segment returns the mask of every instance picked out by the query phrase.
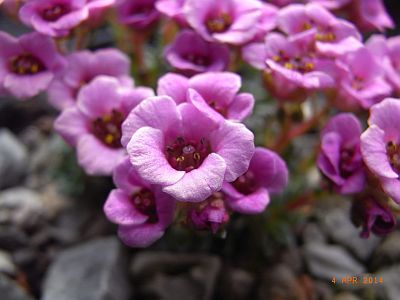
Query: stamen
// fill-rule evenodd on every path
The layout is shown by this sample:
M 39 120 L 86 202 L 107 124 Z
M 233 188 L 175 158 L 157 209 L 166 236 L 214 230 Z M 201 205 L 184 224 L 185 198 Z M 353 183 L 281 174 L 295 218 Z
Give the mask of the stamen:
M 112 148 L 120 148 L 121 146 L 120 140 L 122 135 L 121 130 L 121 125 L 124 120 L 123 114 L 118 111 L 114 110 L 109 114 L 105 115 L 94 120 L 92 126 L 92 133 L 101 141 L 106 145 Z
M 218 14 L 214 17 L 209 18 L 206 22 L 206 26 L 209 32 L 212 33 L 221 33 L 226 31 L 232 24 L 232 19 L 230 15 L 227 13 L 223 12 Z
M 33 75 L 45 70 L 45 67 L 41 61 L 32 55 L 30 54 L 23 54 L 12 58 L 10 61 L 10 70 L 14 73 L 20 75 Z

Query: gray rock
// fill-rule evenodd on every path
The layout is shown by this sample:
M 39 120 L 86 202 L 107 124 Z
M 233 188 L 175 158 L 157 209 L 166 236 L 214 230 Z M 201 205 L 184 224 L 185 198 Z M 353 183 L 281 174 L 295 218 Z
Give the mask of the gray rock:
M 33 300 L 33 298 L 29 296 L 15 283 L 2 274 L 0 274 L 0 298 L 6 300 Z
M 125 271 L 126 262 L 120 242 L 115 237 L 109 237 L 90 241 L 63 251 L 56 258 L 46 275 L 43 292 L 42 300 L 125 300 L 129 298 L 130 292 Z
M 137 283 L 138 295 L 147 299 L 172 300 L 208 300 L 212 298 L 217 277 L 221 267 L 221 262 L 217 257 L 204 255 L 184 255 L 172 253 L 156 252 L 148 253 L 144 252 L 136 255 L 131 267 L 132 273 Z
M 391 265 L 396 262 L 400 262 L 400 231 L 395 231 L 388 235 L 385 239 L 377 248 L 374 254 L 372 264 L 375 268 L 378 267 L 382 267 L 382 265 Z
M 371 235 L 368 239 L 364 239 L 359 236 L 359 230 L 351 223 L 350 216 L 350 207 L 351 203 L 348 199 L 344 199 L 337 197 L 339 198 L 332 199 L 336 205 L 324 211 L 320 215 L 320 222 L 327 235 L 331 237 L 335 242 L 340 244 L 352 251 L 360 260 L 367 260 L 371 255 L 379 243 L 381 239 L 373 235 Z
M 344 277 L 362 275 L 366 271 L 363 265 L 362 265 L 351 256 L 346 250 L 339 246 L 314 243 L 312 244 L 306 244 L 303 250 L 307 264 L 312 274 L 316 277 L 330 281 L 334 277 L 339 279 Z
M 3 251 L 0 250 L 0 273 L 4 273 L 10 275 L 15 275 L 16 271 L 16 268 L 12 260 L 12 258 L 7 252 Z
M 23 144 L 19 142 L 17 138 L 7 129 L 1 129 L 0 132 L 0 189 L 3 188 L 18 184 L 19 182 L 26 173 L 27 169 L 27 151 Z
M 223 270 L 222 275 L 222 288 L 221 292 L 224 298 L 224 299 L 237 300 L 243 300 L 250 299 L 255 283 L 255 276 L 251 273 L 245 270 L 236 268 L 228 268 Z
M 334 300 L 362 300 L 359 297 L 353 294 L 348 292 L 343 292 L 345 293 L 341 293 L 335 296 Z
M 305 227 L 303 233 L 303 239 L 305 243 L 315 243 L 313 242 L 320 243 L 324 243 L 326 242 L 326 238 L 323 231 L 322 232 L 321 227 L 314 223 L 308 223 Z
M 397 265 L 390 268 L 385 269 L 378 272 L 377 272 L 376 276 L 378 279 L 378 281 L 381 277 L 383 281 L 383 287 L 385 291 L 387 299 L 390 300 L 399 300 L 400 298 L 400 265 Z
M 0 193 L 0 223 L 9 223 L 23 226 L 33 224 L 38 220 L 46 216 L 46 209 L 42 202 L 40 195 L 34 191 L 26 188 L 20 187 L 10 188 Z

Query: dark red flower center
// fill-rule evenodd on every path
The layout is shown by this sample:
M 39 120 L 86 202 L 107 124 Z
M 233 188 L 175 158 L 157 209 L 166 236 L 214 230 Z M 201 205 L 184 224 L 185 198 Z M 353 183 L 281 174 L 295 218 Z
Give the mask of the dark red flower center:
M 131 7 L 131 15 L 140 16 L 144 16 L 148 15 L 154 11 L 154 3 L 145 3 L 141 4 L 135 5 Z
M 94 120 L 92 124 L 92 133 L 101 141 L 106 145 L 112 148 L 121 148 L 122 146 L 120 141 L 122 135 L 121 130 L 121 126 L 124 120 L 124 114 L 116 110 L 112 110 L 110 114 L 107 114 Z
M 400 173 L 400 146 L 396 143 L 392 141 L 389 141 L 386 146 L 387 156 L 388 156 L 389 162 L 394 171 L 395 171 L 398 173 Z
M 257 190 L 257 186 L 254 175 L 251 171 L 247 171 L 246 173 L 238 177 L 232 184 L 237 191 L 244 195 L 248 195 L 251 194 Z
M 229 29 L 229 28 L 232 24 L 232 18 L 229 14 L 225 12 L 221 12 L 221 13 L 215 15 L 211 17 L 210 16 L 206 22 L 206 24 L 207 30 L 211 33 L 220 33 L 224 32 Z
M 287 69 L 297 71 L 301 73 L 305 73 L 310 72 L 314 70 L 315 66 L 311 59 L 307 56 L 302 57 L 298 56 L 292 57 L 287 56 L 283 51 L 280 51 L 279 54 L 272 57 L 272 60 L 278 63 Z
M 66 5 L 61 3 L 58 3 L 44 9 L 41 14 L 43 19 L 50 22 L 54 22 L 56 21 L 64 15 L 70 12 L 70 8 Z
M 184 59 L 189 61 L 196 65 L 201 66 L 209 66 L 211 63 L 209 56 L 190 53 L 190 54 L 183 55 L 183 57 Z
M 359 165 L 355 164 L 356 152 L 354 148 L 354 147 L 345 148 L 345 147 L 340 150 L 340 156 L 339 169 L 341 177 L 346 178 L 350 177 L 358 166 Z
M 30 54 L 22 54 L 12 58 L 10 61 L 10 68 L 11 72 L 12 72 L 19 75 L 32 75 L 40 72 L 46 69 L 43 63 L 37 58 Z
M 150 190 L 146 188 L 142 188 L 137 192 L 132 195 L 131 199 L 135 207 L 138 211 L 144 215 L 148 216 L 148 218 L 147 222 L 153 224 L 158 222 L 159 221 L 157 212 L 156 201 L 154 195 Z
M 201 165 L 204 160 L 211 152 L 211 147 L 209 143 L 206 139 L 202 138 L 199 142 L 192 140 L 186 140 L 182 137 L 178 137 L 177 139 L 166 147 L 167 158 L 171 166 L 175 169 L 181 171 L 189 172 L 201 166 Z

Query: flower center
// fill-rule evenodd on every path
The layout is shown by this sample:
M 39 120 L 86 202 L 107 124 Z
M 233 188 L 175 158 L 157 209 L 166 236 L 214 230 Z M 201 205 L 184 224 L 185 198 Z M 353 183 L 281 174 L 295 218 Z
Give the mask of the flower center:
M 389 159 L 389 162 L 394 171 L 395 171 L 398 173 L 400 173 L 400 146 L 392 141 L 389 141 L 386 146 L 387 155 Z
M 20 75 L 32 75 L 40 72 L 46 69 L 45 68 L 45 67 L 41 61 L 32 55 L 30 54 L 23 54 L 12 58 L 10 62 L 10 68 L 13 73 Z
M 143 4 L 137 5 L 132 7 L 131 11 L 131 15 L 140 16 L 146 16 L 150 14 L 150 13 L 154 11 L 154 4 L 152 3 L 145 3 L 147 4 Z
M 222 12 L 210 18 L 206 21 L 206 26 L 209 32 L 212 33 L 221 33 L 226 31 L 232 24 L 232 20 L 231 16 L 227 13 L 226 12 Z
M 46 8 L 42 11 L 42 18 L 47 21 L 51 22 L 55 22 L 56 21 L 71 10 L 65 5 L 60 3 Z
M 92 124 L 92 133 L 101 141 L 106 145 L 112 148 L 121 148 L 121 142 L 120 142 L 122 134 L 121 131 L 121 125 L 124 120 L 124 116 L 121 112 L 114 110 L 109 114 L 105 115 L 94 120 Z
M 227 115 L 227 108 L 222 106 L 222 105 L 219 104 L 215 101 L 209 101 L 208 103 L 211 108 L 212 108 L 223 116 L 226 117 Z
M 171 166 L 175 169 L 181 171 L 189 172 L 196 168 L 200 167 L 205 158 L 211 153 L 211 148 L 209 142 L 203 138 L 198 142 L 191 140 L 186 140 L 182 137 L 178 137 L 175 141 L 167 146 L 166 149 L 167 158 Z
M 196 65 L 203 66 L 208 66 L 210 65 L 210 61 L 209 57 L 201 55 L 198 55 L 190 53 L 191 54 L 184 55 L 183 57 L 184 59 L 189 61 Z
M 295 57 L 289 57 L 285 55 L 283 51 L 280 51 L 279 55 L 274 56 L 273 55 L 272 60 L 280 64 L 287 69 L 297 71 L 301 73 L 305 73 L 313 71 L 315 67 L 314 63 L 306 56 L 302 57 L 297 56 Z
M 141 213 L 147 216 L 148 216 L 148 218 L 147 222 L 153 224 L 158 222 L 158 217 L 156 203 L 154 195 L 149 189 L 143 188 L 137 192 L 132 195 L 131 199 L 136 209 Z
M 354 148 L 342 148 L 340 151 L 340 158 L 339 169 L 341 177 L 346 178 L 350 177 L 354 172 L 357 167 L 357 166 L 354 161 L 356 152 Z
M 254 174 L 250 171 L 247 171 L 246 173 L 238 177 L 232 184 L 237 191 L 244 195 L 248 195 L 256 191 L 257 187 Z

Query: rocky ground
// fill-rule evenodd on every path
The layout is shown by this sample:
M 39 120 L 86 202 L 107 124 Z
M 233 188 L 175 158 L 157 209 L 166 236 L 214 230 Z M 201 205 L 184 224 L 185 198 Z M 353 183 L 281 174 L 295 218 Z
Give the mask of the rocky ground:
M 361 239 L 349 219 L 349 203 L 346 199 L 334 198 L 318 202 L 296 222 L 286 224 L 286 230 L 273 229 L 274 235 L 267 238 L 256 216 L 234 220 L 225 238 L 193 233 L 180 228 L 170 230 L 160 242 L 148 249 L 136 250 L 124 247 L 115 235 L 115 227 L 106 220 L 102 212 L 102 205 L 112 185 L 110 178 L 86 177 L 76 164 L 74 154 L 52 130 L 52 122 L 55 114 L 41 98 L 28 102 L 14 102 L 7 99 L 0 100 L 0 299 L 9 300 L 41 299 L 46 300 L 105 300 L 148 299 L 179 300 L 238 299 L 333 299 L 337 300 L 376 299 L 400 300 L 400 230 L 396 231 L 384 238 Z M 368 274 L 377 278 L 377 284 L 342 282 L 343 278 Z M 276 224 L 272 215 L 271 220 L 269 224 Z

